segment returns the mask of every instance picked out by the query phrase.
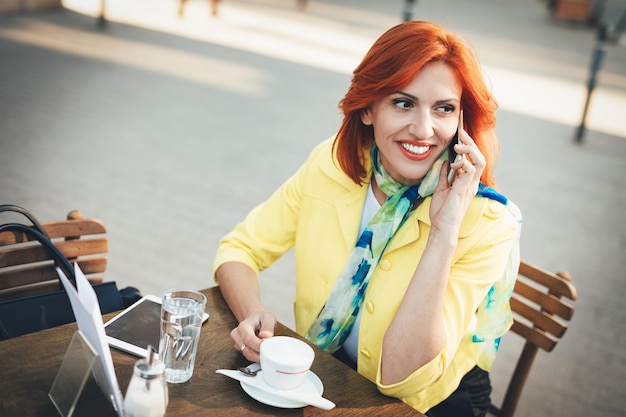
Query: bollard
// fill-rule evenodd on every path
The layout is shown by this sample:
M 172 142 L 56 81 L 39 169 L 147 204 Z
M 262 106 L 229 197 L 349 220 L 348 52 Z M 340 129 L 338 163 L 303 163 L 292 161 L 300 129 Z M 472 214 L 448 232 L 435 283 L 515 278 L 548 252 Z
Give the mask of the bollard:
M 98 18 L 97 19 L 97 26 L 99 29 L 103 29 L 107 26 L 106 13 L 106 0 L 100 0 L 100 14 Z
M 586 127 L 585 128 L 585 123 L 591 96 L 596 84 L 596 78 L 602 63 L 606 50 L 606 42 L 608 38 L 608 31 L 606 25 L 601 25 L 598 29 L 596 43 L 592 56 L 591 62 L 589 79 L 587 85 L 587 94 L 580 124 L 577 129 L 575 137 L 577 143 L 581 143 L 583 139 Z
M 413 7 L 416 2 L 416 0 L 406 0 L 404 1 L 403 20 L 406 22 L 411 21 L 413 17 L 413 10 L 412 12 Z

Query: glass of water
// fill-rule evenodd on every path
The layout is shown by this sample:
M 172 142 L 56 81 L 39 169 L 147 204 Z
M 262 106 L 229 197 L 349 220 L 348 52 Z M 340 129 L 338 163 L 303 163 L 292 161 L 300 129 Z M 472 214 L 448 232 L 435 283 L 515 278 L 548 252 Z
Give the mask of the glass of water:
M 182 383 L 187 381 L 192 377 L 203 316 L 206 305 L 206 298 L 201 292 L 190 290 L 169 290 L 162 296 L 161 321 L 161 328 L 159 350 L 159 358 L 165 365 L 165 378 L 168 383 Z

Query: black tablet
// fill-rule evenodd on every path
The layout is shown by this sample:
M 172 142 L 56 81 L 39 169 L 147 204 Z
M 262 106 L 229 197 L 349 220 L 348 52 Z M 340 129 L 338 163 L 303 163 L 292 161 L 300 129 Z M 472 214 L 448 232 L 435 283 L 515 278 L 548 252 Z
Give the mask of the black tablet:
M 150 295 L 146 295 L 138 301 L 104 324 L 108 345 L 140 357 L 147 357 L 148 353 L 147 349 L 148 345 L 152 345 L 156 351 L 159 347 L 161 307 L 161 299 L 155 296 Z

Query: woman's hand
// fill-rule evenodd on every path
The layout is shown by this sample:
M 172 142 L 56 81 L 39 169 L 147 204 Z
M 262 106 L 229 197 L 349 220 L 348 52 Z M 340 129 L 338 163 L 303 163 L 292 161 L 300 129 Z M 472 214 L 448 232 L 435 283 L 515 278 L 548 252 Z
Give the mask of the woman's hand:
M 242 353 L 244 357 L 253 362 L 260 362 L 260 347 L 262 340 L 273 336 L 276 322 L 276 317 L 267 310 L 261 313 L 250 315 L 240 322 L 238 326 L 231 331 L 230 335 L 234 344 L 234 348 Z
M 486 164 L 484 157 L 471 137 L 462 127 L 462 119 L 460 119 L 458 137 L 461 144 L 454 144 L 454 151 L 463 157 L 451 164 L 443 163 L 438 184 L 433 194 L 430 209 L 431 226 L 433 230 L 445 232 L 457 232 L 467 209 L 477 190 L 481 176 Z M 456 170 L 456 177 L 451 187 L 447 178 L 448 167 Z
M 236 350 L 241 352 L 248 360 L 256 362 L 260 360 L 259 350 L 262 339 L 273 336 L 276 322 L 276 316 L 263 307 L 260 298 L 260 290 L 256 273 L 248 266 L 240 262 L 226 262 L 219 267 L 215 274 L 221 291 L 231 310 L 239 322 L 238 326 L 231 331 L 230 335 Z

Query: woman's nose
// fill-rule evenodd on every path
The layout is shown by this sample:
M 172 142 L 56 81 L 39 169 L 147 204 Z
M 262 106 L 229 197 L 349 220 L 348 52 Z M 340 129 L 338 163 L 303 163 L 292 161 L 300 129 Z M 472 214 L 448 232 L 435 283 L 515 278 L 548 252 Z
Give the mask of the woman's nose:
M 429 114 L 419 112 L 414 118 L 413 118 L 409 126 L 409 132 L 417 138 L 423 140 L 427 139 L 433 136 L 434 134 L 433 122 Z

